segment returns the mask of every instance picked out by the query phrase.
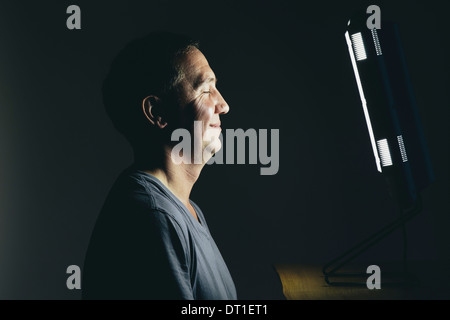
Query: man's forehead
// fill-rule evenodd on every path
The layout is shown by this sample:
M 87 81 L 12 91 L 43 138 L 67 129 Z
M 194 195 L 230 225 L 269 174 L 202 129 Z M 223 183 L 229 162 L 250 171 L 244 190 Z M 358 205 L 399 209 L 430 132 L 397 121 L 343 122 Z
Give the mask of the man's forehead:
M 214 73 L 208 63 L 208 62 L 202 53 L 197 49 L 190 52 L 187 56 L 184 62 L 184 71 L 187 77 L 192 81 L 194 86 L 206 82 L 216 82 L 216 78 Z
M 214 83 L 214 85 L 217 81 L 217 80 L 214 74 L 210 68 L 209 67 L 209 71 L 205 70 L 200 70 L 196 76 L 195 77 L 193 83 L 194 88 L 196 88 L 201 85 L 203 84 Z

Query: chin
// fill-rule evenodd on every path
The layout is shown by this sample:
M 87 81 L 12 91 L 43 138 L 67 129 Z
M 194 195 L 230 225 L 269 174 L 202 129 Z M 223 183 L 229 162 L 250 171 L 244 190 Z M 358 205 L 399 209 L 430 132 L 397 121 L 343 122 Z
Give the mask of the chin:
M 209 158 L 204 160 L 208 161 L 210 157 L 211 157 L 216 153 L 222 148 L 222 144 L 221 140 L 217 137 L 214 137 L 212 141 L 205 142 L 204 145 L 203 151 L 205 156 L 209 154 Z

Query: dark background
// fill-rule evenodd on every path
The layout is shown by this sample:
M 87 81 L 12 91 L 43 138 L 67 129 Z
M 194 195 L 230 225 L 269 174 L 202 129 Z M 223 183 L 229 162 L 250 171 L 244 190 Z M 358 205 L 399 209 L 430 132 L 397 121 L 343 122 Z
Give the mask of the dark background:
M 398 22 L 423 125 L 437 180 L 423 193 L 424 207 L 423 213 L 408 224 L 408 255 L 411 260 L 447 260 L 450 252 L 449 213 L 449 72 L 448 1 L 315 1 L 308 3 L 301 1 L 84 1 L 1 1 L 0 10 L 0 299 L 79 299 L 80 291 L 66 289 L 66 266 L 73 264 L 82 266 L 91 231 L 107 193 L 118 174 L 132 162 L 131 149 L 113 127 L 103 110 L 100 86 L 112 59 L 127 41 L 157 29 L 187 33 L 201 40 L 203 50 L 220 81 L 219 88 L 232 109 L 222 120 L 223 128 L 280 129 L 280 169 L 275 176 L 259 176 L 260 165 L 222 165 L 206 166 L 193 190 L 192 199 L 200 205 L 206 215 L 210 228 L 235 280 L 240 298 L 259 299 L 278 297 L 280 292 L 273 263 L 324 263 L 396 217 L 395 207 L 388 195 L 384 181 L 376 169 L 344 36 L 347 20 L 355 9 L 373 4 L 380 5 L 382 17 Z M 398 231 L 361 258 L 376 264 L 380 261 L 401 259 L 402 236 Z M 66 8 L 73 3 L 81 7 L 81 30 L 68 30 Z

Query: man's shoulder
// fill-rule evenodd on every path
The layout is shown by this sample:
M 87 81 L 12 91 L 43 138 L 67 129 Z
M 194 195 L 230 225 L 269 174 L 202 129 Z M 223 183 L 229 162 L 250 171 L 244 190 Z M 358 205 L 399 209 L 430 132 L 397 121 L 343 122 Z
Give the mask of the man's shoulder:
M 111 192 L 116 200 L 124 199 L 127 203 L 129 201 L 136 205 L 145 209 L 154 214 L 164 214 L 168 215 L 179 222 L 183 221 L 182 210 L 174 199 L 172 195 L 170 195 L 159 180 L 139 170 L 127 169 L 117 179 Z

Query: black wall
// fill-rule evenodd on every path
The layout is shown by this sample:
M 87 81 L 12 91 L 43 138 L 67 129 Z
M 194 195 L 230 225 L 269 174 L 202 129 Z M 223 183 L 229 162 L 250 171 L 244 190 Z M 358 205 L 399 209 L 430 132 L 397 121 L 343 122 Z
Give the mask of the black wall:
M 219 79 L 219 88 L 232 109 L 222 120 L 223 128 L 280 129 L 280 169 L 275 176 L 259 176 L 260 165 L 207 165 L 193 191 L 192 199 L 200 205 L 237 285 L 239 297 L 252 299 L 277 297 L 276 275 L 272 267 L 274 263 L 325 262 L 396 217 L 395 206 L 387 193 L 385 183 L 376 170 L 365 122 L 344 38 L 345 27 L 349 17 L 358 6 L 373 4 L 367 1 L 178 1 L 78 1 L 1 1 L 0 13 L 0 299 L 79 299 L 80 292 L 66 289 L 66 266 L 73 264 L 82 266 L 91 231 L 108 190 L 117 176 L 132 160 L 131 148 L 113 128 L 103 109 L 100 91 L 101 82 L 113 57 L 127 41 L 156 29 L 187 33 L 202 40 L 202 48 Z M 449 72 L 448 1 L 378 1 L 383 16 L 399 23 L 404 48 L 437 180 L 423 194 L 424 212 L 408 224 L 408 253 L 411 260 L 446 260 L 450 251 L 449 216 Z M 396 233 L 361 258 L 374 263 L 402 258 L 401 233 Z M 66 8 L 73 3 L 81 7 L 81 30 L 68 30 Z

